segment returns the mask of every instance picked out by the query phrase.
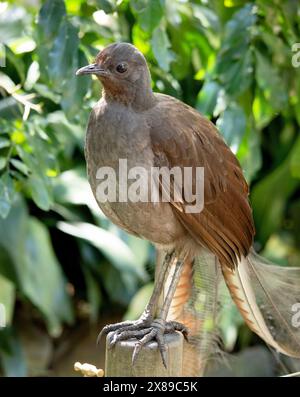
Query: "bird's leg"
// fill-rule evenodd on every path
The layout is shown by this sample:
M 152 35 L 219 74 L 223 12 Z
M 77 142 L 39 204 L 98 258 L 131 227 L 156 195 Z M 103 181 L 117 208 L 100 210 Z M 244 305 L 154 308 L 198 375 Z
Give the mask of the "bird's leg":
M 161 267 L 159 270 L 157 279 L 155 280 L 154 289 L 152 293 L 151 297 L 143 313 L 139 319 L 135 321 L 127 321 L 109 325 L 107 325 L 103 328 L 98 337 L 98 343 L 102 335 L 106 335 L 111 332 L 114 332 L 110 342 L 110 346 L 112 346 L 119 340 L 142 337 L 144 334 L 144 330 L 148 328 L 151 324 L 153 320 L 160 296 L 163 290 L 164 285 L 174 256 L 174 250 L 172 253 L 168 253 L 165 257 Z
M 171 333 L 176 331 L 180 331 L 184 336 L 187 340 L 188 329 L 182 324 L 174 321 L 166 321 L 167 315 L 180 278 L 183 267 L 184 261 L 182 260 L 177 260 L 170 284 L 165 298 L 161 309 L 159 313 L 157 318 L 153 321 L 147 333 L 143 334 L 141 339 L 137 343 L 134 350 L 132 359 L 133 363 L 134 363 L 141 348 L 147 343 L 152 340 L 156 340 L 160 351 L 164 366 L 167 367 L 167 353 L 163 335 L 166 333 Z
M 176 260 L 168 289 L 161 308 L 158 313 L 157 317 L 153 320 L 153 311 L 150 317 L 147 318 L 148 322 L 138 323 L 139 327 L 135 324 L 121 329 L 114 333 L 109 346 L 114 346 L 117 342 L 134 338 L 139 339 L 136 343 L 132 358 L 132 362 L 134 363 L 140 351 L 144 345 L 151 341 L 156 341 L 165 367 L 167 362 L 167 353 L 163 335 L 166 333 L 171 333 L 179 330 L 184 336 L 187 339 L 188 332 L 185 326 L 175 321 L 166 321 L 167 315 L 178 283 L 180 278 L 184 262 L 183 260 Z M 164 277 L 159 276 L 155 290 L 159 291 L 155 299 L 155 303 L 152 308 L 154 309 L 157 303 L 157 300 L 164 286 L 168 272 L 162 268 L 160 272 L 165 272 Z

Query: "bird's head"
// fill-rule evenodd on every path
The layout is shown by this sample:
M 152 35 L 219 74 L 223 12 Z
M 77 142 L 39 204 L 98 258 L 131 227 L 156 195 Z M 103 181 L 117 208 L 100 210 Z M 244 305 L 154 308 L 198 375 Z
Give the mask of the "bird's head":
M 142 94 L 146 99 L 152 96 L 151 83 L 151 79 L 148 67 L 145 59 L 142 53 L 135 47 L 128 43 L 115 43 L 108 46 L 98 53 L 94 63 L 83 67 L 76 71 L 76 75 L 94 74 L 101 82 L 104 88 L 104 92 L 106 97 L 114 100 L 131 104 L 135 101 L 145 101 L 141 98 Z

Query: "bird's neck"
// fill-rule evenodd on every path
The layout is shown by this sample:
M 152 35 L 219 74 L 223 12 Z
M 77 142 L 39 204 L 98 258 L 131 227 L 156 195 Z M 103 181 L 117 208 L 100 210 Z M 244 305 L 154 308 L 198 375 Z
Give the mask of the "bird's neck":
M 132 108 L 137 111 L 144 111 L 154 106 L 155 102 L 155 97 L 153 93 L 151 88 L 150 81 L 146 80 L 144 82 L 136 86 L 129 85 L 131 86 L 112 87 L 104 83 L 103 86 L 103 96 L 106 102 L 116 102 L 121 103 Z

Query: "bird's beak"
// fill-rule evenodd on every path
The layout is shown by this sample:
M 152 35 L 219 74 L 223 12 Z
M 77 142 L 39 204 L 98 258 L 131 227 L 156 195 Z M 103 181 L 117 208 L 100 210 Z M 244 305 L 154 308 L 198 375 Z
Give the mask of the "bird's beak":
M 79 75 L 94 74 L 98 75 L 103 76 L 107 74 L 106 70 L 100 67 L 98 64 L 94 63 L 83 67 L 77 70 L 76 73 L 77 77 Z

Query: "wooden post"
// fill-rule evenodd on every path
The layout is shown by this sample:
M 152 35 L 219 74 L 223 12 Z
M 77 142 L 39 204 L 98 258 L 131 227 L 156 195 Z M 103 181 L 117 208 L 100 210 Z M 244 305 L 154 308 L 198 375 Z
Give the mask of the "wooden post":
M 109 334 L 106 340 L 106 353 L 105 376 L 110 377 L 175 377 L 182 376 L 183 339 L 182 333 L 176 332 L 174 333 L 164 335 L 166 345 L 168 354 L 167 359 L 167 369 L 164 367 L 156 342 L 151 342 L 141 349 L 141 350 L 133 367 L 131 362 L 132 355 L 136 341 L 132 339 L 128 341 L 122 341 L 116 344 L 117 345 L 110 349 L 108 347 Z

